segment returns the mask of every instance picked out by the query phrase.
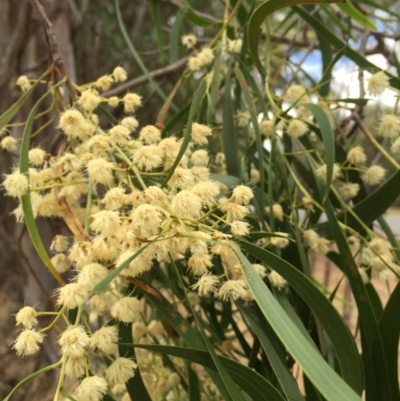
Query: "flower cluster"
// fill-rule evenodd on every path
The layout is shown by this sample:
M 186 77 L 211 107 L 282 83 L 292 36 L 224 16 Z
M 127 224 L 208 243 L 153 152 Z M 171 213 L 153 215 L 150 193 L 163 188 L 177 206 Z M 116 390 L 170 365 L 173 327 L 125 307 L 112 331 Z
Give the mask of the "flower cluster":
M 195 122 L 191 128 L 191 141 L 182 154 L 182 140 L 174 136 L 165 136 L 156 125 L 141 126 L 133 113 L 141 104 L 141 96 L 130 92 L 122 98 L 104 98 L 99 91 L 107 91 L 112 83 L 126 80 L 127 74 L 118 66 L 111 75 L 99 78 L 93 85 L 82 90 L 74 105 L 60 114 L 59 126 L 68 144 L 63 154 L 49 155 L 39 147 L 29 150 L 29 174 L 22 174 L 18 169 L 6 176 L 3 185 L 8 194 L 21 202 L 14 213 L 19 222 L 24 220 L 21 198 L 28 193 L 35 217 L 62 217 L 71 229 L 72 236 L 55 235 L 50 248 L 54 269 L 60 274 L 73 270 L 72 280 L 55 291 L 57 308 L 51 326 L 36 330 L 41 313 L 30 307 L 23 308 L 16 316 L 16 323 L 24 327 L 13 345 L 18 355 L 27 356 L 38 352 L 48 330 L 63 317 L 69 322 L 59 338 L 62 372 L 59 388 L 67 377 L 79 382 L 73 396 L 78 400 L 98 401 L 114 387 L 123 384 L 135 374 L 136 362 L 117 353 L 118 331 L 116 323 L 135 324 L 139 322 L 143 304 L 139 299 L 125 292 L 130 280 L 141 277 L 152 269 L 159 269 L 172 261 L 185 265 L 188 273 L 196 282 L 193 287 L 201 297 L 215 292 L 222 301 L 241 299 L 247 302 L 253 299 L 241 272 L 241 267 L 235 252 L 236 246 L 234 238 L 249 235 L 250 225 L 245 219 L 251 211 L 250 204 L 254 195 L 250 186 L 242 185 L 230 189 L 211 178 L 209 164 L 211 158 L 207 150 L 208 139 L 213 133 L 211 127 Z M 95 112 L 100 103 L 113 107 L 121 103 L 127 115 L 113 126 L 103 127 Z M 125 265 L 117 277 L 112 280 L 100 291 L 94 291 L 96 286 L 105 280 L 114 268 Z M 102 353 L 112 362 L 108 367 L 93 365 L 91 354 Z M 171 373 L 161 393 L 168 392 L 179 380 Z M 214 257 L 221 260 L 224 273 L 218 276 L 213 273 Z M 283 235 L 273 245 L 284 248 L 287 240 Z M 98 327 L 91 323 L 100 318 L 111 323 Z M 68 321 L 68 311 L 77 310 L 76 319 Z M 150 326 L 146 330 L 153 334 L 158 331 Z M 265 269 L 259 269 L 261 277 L 266 276 Z

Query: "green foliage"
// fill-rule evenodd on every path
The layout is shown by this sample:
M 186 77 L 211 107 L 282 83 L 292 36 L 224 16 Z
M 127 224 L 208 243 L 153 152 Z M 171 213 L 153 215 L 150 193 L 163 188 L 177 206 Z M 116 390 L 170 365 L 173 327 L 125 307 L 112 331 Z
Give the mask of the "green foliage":
M 400 123 L 394 116 L 394 129 L 380 126 L 377 139 L 363 114 L 371 111 L 370 98 L 341 92 L 335 76 L 347 58 L 363 73 L 380 71 L 359 47 L 360 30 L 367 36 L 382 23 L 377 8 L 399 21 L 395 8 L 366 1 L 339 3 L 330 0 L 226 1 L 224 5 L 178 0 L 173 5 L 149 1 L 146 30 L 150 43 L 132 40 L 131 23 L 124 13 L 126 3 L 116 0 L 115 7 L 101 12 L 115 17 L 121 32 L 112 40 L 127 49 L 122 57 L 136 62 L 144 84 L 132 107 L 124 96 L 129 90 L 102 88 L 101 80 L 79 86 L 70 106 L 66 106 L 58 90 L 67 77 L 54 81 L 34 105 L 25 123 L 18 171 L 29 178 L 30 187 L 19 196 L 25 222 L 33 244 L 44 264 L 62 287 L 64 270 L 50 260 L 37 228 L 36 217 L 62 218 L 75 240 L 59 253 L 68 253 L 78 272 L 73 282 L 60 289 L 52 322 L 38 333 L 56 328 L 65 333 L 58 320 L 64 318 L 70 328 L 83 328 L 80 359 L 84 362 L 73 379 L 77 382 L 93 378 L 97 371 L 98 354 L 105 354 L 107 389 L 99 383 L 95 399 L 192 400 L 361 401 L 398 401 L 399 284 L 390 293 L 383 307 L 374 279 L 397 280 L 400 273 L 399 251 L 396 236 L 383 216 L 400 195 L 399 137 Z M 63 151 L 38 165 L 38 172 L 59 168 L 38 184 L 30 150 L 33 128 L 45 101 L 50 100 L 64 139 Z M 4 401 L 29 380 L 50 369 L 61 367 L 55 400 L 61 392 L 74 400 L 64 383 L 73 355 L 66 352 L 61 337 L 59 341 L 63 351 L 59 362 L 24 379 Z M 338 293 L 342 280 L 348 282 L 359 321 L 349 324 L 337 309 Z M 394 73 L 372 75 L 367 90 L 373 95 L 389 88 L 399 98 L 400 80 Z M 323 261 L 335 264 L 344 276 L 327 289 L 313 275 Z M 0 118 L 0 126 L 11 130 L 13 119 L 28 98 L 43 84 L 42 77 Z M 116 382 L 111 366 L 122 358 L 137 361 L 140 372 L 123 377 L 123 383 Z M 96 330 L 117 329 L 118 352 L 95 340 Z M 154 73 L 150 71 L 188 56 L 186 68 Z M 40 202 L 60 186 L 61 190 L 47 216 Z M 19 354 L 32 355 L 39 349 L 24 347 L 19 336 L 14 346 Z M 323 62 L 318 74 L 309 70 L 317 52 Z M 159 53 L 150 62 L 141 53 L 150 45 Z M 383 166 L 372 171 L 365 154 Z M 7 193 L 10 189 L 14 172 L 3 182 Z M 398 116 L 397 99 L 388 115 Z M 106 77 L 118 85 L 116 72 Z M 161 77 L 169 77 L 165 86 L 156 81 Z M 190 37 L 181 36 L 196 33 L 199 45 Z M 111 93 L 119 97 L 112 108 Z M 117 392 L 119 383 L 125 385 L 125 392 Z M 93 161 L 103 163 L 96 172 Z M 78 292 L 69 297 L 65 288 Z M 86 95 L 95 103 L 83 103 Z M 34 328 L 25 322 L 25 332 Z M 384 234 L 375 230 L 378 222 Z

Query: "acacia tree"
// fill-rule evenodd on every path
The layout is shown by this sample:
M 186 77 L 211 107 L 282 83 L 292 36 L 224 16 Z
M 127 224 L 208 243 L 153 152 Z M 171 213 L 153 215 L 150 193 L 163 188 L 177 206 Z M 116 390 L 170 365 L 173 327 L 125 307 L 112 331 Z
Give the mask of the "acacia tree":
M 400 85 L 395 47 L 397 19 L 396 5 L 380 6 L 369 0 L 343 4 L 326 1 L 268 1 L 257 4 L 251 1 L 218 3 L 201 10 L 186 2 L 141 2 L 132 26 L 129 3 L 103 9 L 70 5 L 76 22 L 94 29 L 74 32 L 80 80 L 60 50 L 60 37 L 51 22 L 51 14 L 36 0 L 29 1 L 43 26 L 50 66 L 34 77 L 20 76 L 16 82 L 25 94 L 0 116 L 3 149 L 13 151 L 21 139 L 19 166 L 5 176 L 3 185 L 7 194 L 18 201 L 13 217 L 24 226 L 41 261 L 34 264 L 32 252 L 25 258 L 32 271 L 47 268 L 49 281 L 37 280 L 46 292 L 56 283 L 60 284 L 46 311 L 27 305 L 16 314 L 16 323 L 23 327 L 13 345 L 18 354 L 32 360 L 43 344 L 62 353 L 52 352 L 53 362 L 16 386 L 9 396 L 17 397 L 22 385 L 46 371 L 56 375 L 54 399 L 98 400 L 103 399 L 185 399 L 360 400 L 363 391 L 367 400 L 399 400 L 397 357 L 399 329 L 396 319 L 399 289 L 396 285 L 384 309 L 371 279 L 387 280 L 399 275 L 396 237 L 382 216 L 398 197 L 400 139 L 396 100 L 377 120 L 368 106 L 369 99 L 390 90 L 397 96 Z M 311 254 L 321 254 L 341 269 L 358 307 L 358 328 L 353 334 L 332 304 L 337 289 L 322 291 L 312 274 Z M 345 59 L 358 71 L 359 95 L 348 99 L 338 87 L 335 72 Z M 386 59 L 388 68 L 384 72 L 365 57 L 378 53 Z M 101 28 L 92 24 L 102 12 L 115 17 L 114 22 Z M 104 68 L 84 58 L 89 50 L 95 56 L 104 47 Z M 318 55 L 322 61 L 318 73 L 309 69 Z M 97 35 L 104 35 L 104 46 L 95 47 Z M 377 221 L 384 234 L 373 231 Z M 12 121 L 18 114 L 22 125 Z M 82 37 L 93 46 L 82 45 Z M 21 291 L 21 282 L 13 284 Z

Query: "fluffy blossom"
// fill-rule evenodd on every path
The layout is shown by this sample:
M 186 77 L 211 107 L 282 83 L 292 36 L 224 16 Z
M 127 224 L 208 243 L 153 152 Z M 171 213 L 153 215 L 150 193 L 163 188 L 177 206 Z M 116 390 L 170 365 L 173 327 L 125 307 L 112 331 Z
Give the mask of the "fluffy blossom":
M 16 139 L 10 136 L 6 136 L 6 137 L 2 139 L 0 144 L 1 148 L 9 152 L 15 151 L 17 148 L 17 143 Z
M 25 92 L 29 90 L 32 86 L 27 76 L 23 75 L 19 77 L 16 82 L 16 85 L 20 87 L 23 92 Z
M 381 122 L 379 130 L 379 135 L 384 138 L 395 138 L 399 135 L 400 127 L 400 120 L 397 116 L 390 114 L 386 114 L 381 117 Z
M 294 103 L 298 102 L 299 103 L 309 102 L 310 100 L 307 94 L 306 95 L 306 90 L 303 86 L 299 85 L 296 85 L 289 87 L 286 93 L 285 100 L 289 102 L 290 103 Z
M 140 308 L 140 301 L 135 297 L 123 297 L 113 305 L 110 311 L 111 315 L 116 319 L 125 323 L 130 323 L 136 320 L 139 314 Z
M 33 148 L 29 150 L 28 159 L 29 157 L 29 163 L 34 166 L 41 166 L 44 162 L 44 160 L 46 153 L 43 149 L 37 148 Z
M 160 166 L 163 162 L 161 149 L 156 145 L 149 145 L 147 146 L 142 146 L 135 151 L 133 155 L 133 160 L 135 164 L 137 164 L 138 168 L 142 170 L 149 171 L 154 169 Z
M 207 151 L 203 149 L 201 149 L 194 152 L 193 153 L 191 157 L 191 162 L 193 166 L 207 166 L 209 161 L 209 156 Z
M 194 183 L 194 177 L 192 171 L 189 169 L 178 167 L 177 167 L 171 177 L 168 183 L 169 188 L 173 191 L 175 191 L 179 189 L 188 189 L 192 187 Z
M 259 130 L 261 134 L 262 135 L 266 138 L 268 138 L 273 134 L 274 130 L 274 122 L 270 120 L 264 120 L 259 123 Z
M 346 157 L 348 162 L 356 166 L 357 166 L 361 165 L 365 163 L 367 159 L 364 150 L 361 146 L 357 146 L 355 147 L 350 149 L 348 152 Z
M 234 301 L 240 298 L 246 297 L 247 291 L 247 286 L 243 278 L 238 280 L 227 280 L 220 288 L 218 293 L 218 297 L 223 301 Z
M 385 175 L 386 171 L 384 168 L 378 165 L 374 165 L 374 166 L 369 167 L 363 176 L 363 179 L 366 184 L 371 185 L 376 185 L 380 183 L 383 179 Z
M 183 218 L 196 218 L 200 217 L 203 203 L 201 198 L 191 191 L 189 190 L 184 190 L 175 195 L 171 202 L 170 210 L 175 216 Z
M 249 223 L 241 221 L 235 221 L 231 223 L 230 227 L 231 233 L 235 236 L 244 236 L 248 234 L 249 232 Z
M 123 384 L 127 382 L 128 380 L 134 376 L 137 365 L 134 361 L 128 358 L 123 357 L 119 357 L 106 369 L 106 377 L 107 381 L 111 384 L 116 384 L 120 383 Z
M 70 267 L 71 266 L 71 262 L 67 255 L 66 255 L 62 253 L 57 254 L 51 258 L 51 261 L 53 265 L 58 273 L 63 273 L 67 271 Z
M 131 224 L 135 231 L 141 236 L 145 237 L 149 237 L 157 234 L 162 220 L 161 219 L 160 213 L 155 206 L 146 204 L 144 204 L 137 207 L 131 215 Z
M 309 129 L 307 125 L 302 121 L 298 119 L 293 119 L 289 124 L 286 131 L 289 136 L 293 138 L 297 138 L 303 136 Z
M 193 71 L 198 71 L 212 63 L 214 59 L 214 55 L 212 49 L 208 48 L 204 48 L 196 55 L 189 58 L 188 65 L 189 69 Z
M 130 139 L 130 130 L 122 125 L 117 125 L 115 126 L 109 130 L 109 134 L 110 134 L 112 139 L 117 145 L 122 146 L 127 144 Z
M 80 107 L 86 111 L 90 112 L 92 111 L 100 104 L 101 100 L 100 96 L 99 96 L 97 91 L 93 89 L 88 89 L 84 91 L 83 91 L 77 102 L 77 103 Z
M 277 236 L 271 237 L 270 240 L 271 244 L 277 247 L 278 248 L 284 248 L 289 245 L 289 241 L 288 237 L 290 235 L 287 233 L 279 232 L 275 232 L 275 234 L 279 235 L 279 237 Z
M 306 246 L 307 246 L 312 250 L 317 253 L 322 254 L 327 254 L 330 250 L 329 241 L 326 239 L 319 236 L 314 230 L 310 229 L 303 232 L 303 238 Z
M 115 211 L 103 210 L 95 213 L 91 216 L 93 220 L 89 227 L 96 233 L 101 233 L 105 235 L 110 235 L 114 233 L 118 229 L 120 225 L 120 220 L 119 213 Z
M 103 378 L 99 376 L 91 376 L 83 379 L 79 385 L 74 395 L 78 401 L 98 401 L 102 400 L 103 396 L 107 391 L 108 385 L 107 381 Z
M 198 291 L 199 296 L 205 296 L 211 294 L 216 291 L 219 281 L 218 277 L 212 274 L 208 273 L 200 277 L 196 284 L 192 285 L 193 289 Z
M 360 188 L 359 184 L 355 183 L 344 183 L 339 189 L 339 193 L 344 200 L 348 200 L 354 198 L 357 194 Z
M 3 183 L 3 185 L 8 195 L 15 198 L 23 196 L 27 192 L 29 184 L 27 176 L 17 171 L 12 172 L 14 173 L 4 176 L 6 177 Z
M 393 143 L 391 146 L 390 150 L 393 155 L 397 157 L 400 155 L 400 138 L 397 138 Z
M 328 165 L 324 164 L 315 170 L 315 174 L 325 183 L 326 183 L 327 175 L 327 166 Z M 332 181 L 336 180 L 340 175 L 340 168 L 339 164 L 335 163 L 333 166 L 332 179 Z
M 73 309 L 83 305 L 87 299 L 89 295 L 89 291 L 85 286 L 80 283 L 71 283 L 57 289 L 58 295 L 57 305 L 62 305 L 70 309 Z
M 113 325 L 114 326 L 103 326 L 98 330 L 94 332 L 90 338 L 90 342 L 89 344 L 91 348 L 96 349 L 96 348 L 107 354 L 109 354 L 113 352 L 115 348 L 118 341 L 118 331 L 117 326 Z
M 189 258 L 188 263 L 188 267 L 190 271 L 194 276 L 198 276 L 206 274 L 208 271 L 212 266 L 212 259 L 211 255 L 204 253 L 195 253 Z
M 205 207 L 210 207 L 215 204 L 215 198 L 219 195 L 220 189 L 218 183 L 211 181 L 201 181 L 195 185 L 192 189 L 193 193 L 199 197 L 202 201 L 202 205 Z
M 113 77 L 108 75 L 101 76 L 103 77 L 98 78 L 95 84 L 95 86 L 103 91 L 107 91 L 111 86 L 114 81 Z
M 124 96 L 123 100 L 124 106 L 124 111 L 127 113 L 133 113 L 141 104 L 142 97 L 137 94 L 133 93 L 128 93 Z
M 85 371 L 85 362 L 86 362 L 84 358 L 77 358 L 69 357 L 67 360 L 65 367 L 65 372 L 66 376 L 71 378 L 73 379 L 77 379 L 83 375 Z
M 139 123 L 135 117 L 130 116 L 122 119 L 121 124 L 123 126 L 127 128 L 132 132 L 133 132 L 138 128 L 139 124 Z
M 22 331 L 14 343 L 13 347 L 16 351 L 18 356 L 23 356 L 32 355 L 36 353 L 40 350 L 40 345 L 43 341 L 44 335 L 34 330 L 27 329 Z
M 113 177 L 112 172 L 114 165 L 106 160 L 102 158 L 95 158 L 97 159 L 90 160 L 87 164 L 87 169 L 89 177 L 94 183 L 105 184 L 103 185 L 111 186 L 113 182 Z
M 127 72 L 121 67 L 116 67 L 113 71 L 113 75 L 115 82 L 123 82 L 127 80 Z
M 230 52 L 236 53 L 240 53 L 242 49 L 243 43 L 242 39 L 238 38 L 239 39 L 229 40 L 228 41 L 227 46 L 227 50 Z
M 285 279 L 276 272 L 274 271 L 272 271 L 268 276 L 269 281 L 272 286 L 275 287 L 279 290 L 281 290 L 285 287 L 287 283 Z
M 368 91 L 370 94 L 374 96 L 382 94 L 384 91 L 389 85 L 389 78 L 383 71 L 379 71 L 371 76 L 368 81 Z
M 36 310 L 32 307 L 27 306 L 21 309 L 20 309 L 16 316 L 16 325 L 22 325 L 27 328 L 30 329 L 37 325 L 38 321 L 37 318 L 37 314 Z
M 254 197 L 252 190 L 248 187 L 244 185 L 240 185 L 236 187 L 235 187 L 233 191 L 232 197 L 232 201 L 239 204 L 244 205 L 248 205 L 253 197 Z
M 196 45 L 197 41 L 196 36 L 192 34 L 187 34 L 189 35 L 184 35 L 181 40 L 182 44 L 188 49 L 191 49 Z
M 62 354 L 67 356 L 76 358 L 80 358 L 84 356 L 86 352 L 86 348 L 88 347 L 90 340 L 83 327 L 81 326 L 73 327 L 75 326 L 70 326 L 63 332 L 59 340 L 59 343 L 61 347 Z
M 283 221 L 284 216 L 284 212 L 282 207 L 280 204 L 276 203 L 272 205 L 272 211 L 274 218 L 280 221 Z M 265 213 L 268 214 L 270 213 L 270 206 L 266 206 L 268 207 L 265 207 Z
M 161 131 L 156 127 L 152 125 L 147 125 L 141 129 L 138 139 L 148 145 L 155 144 L 161 141 Z
M 192 140 L 195 144 L 203 145 L 208 143 L 207 138 L 207 136 L 211 136 L 212 132 L 211 128 L 205 125 L 200 124 L 196 123 L 193 123 L 191 132 Z

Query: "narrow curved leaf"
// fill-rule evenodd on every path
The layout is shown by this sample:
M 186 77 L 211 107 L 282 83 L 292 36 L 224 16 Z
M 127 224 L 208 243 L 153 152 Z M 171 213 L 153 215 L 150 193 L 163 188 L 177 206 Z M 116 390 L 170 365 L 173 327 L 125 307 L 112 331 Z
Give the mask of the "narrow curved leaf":
M 222 22 L 214 19 L 209 15 L 204 14 L 197 11 L 190 5 L 188 1 L 184 0 L 175 0 L 175 5 L 179 7 L 182 12 L 186 15 L 188 19 L 196 25 L 203 27 L 206 27 L 217 24 L 221 24 Z
M 205 80 L 203 79 L 193 95 L 193 99 L 191 105 L 182 143 L 179 152 L 164 181 L 162 187 L 166 185 L 171 177 L 175 169 L 178 165 L 186 150 L 189 144 L 191 138 L 191 134 L 192 124 L 195 114 L 200 106 L 203 100 L 206 93 L 207 86 Z
M 399 282 L 391 295 L 379 321 L 379 328 L 382 338 L 383 346 L 386 357 L 388 370 L 394 377 L 398 377 L 398 352 L 400 329 L 400 319 L 398 318 L 398 314 L 400 302 L 400 284 Z M 398 385 L 393 379 L 391 382 L 393 393 L 398 393 Z M 378 348 L 379 344 L 377 344 Z
M 195 348 L 200 350 L 207 351 L 206 345 L 196 330 L 194 330 L 176 309 L 159 293 L 157 297 L 152 293 L 146 293 L 149 299 L 164 321 L 169 323 L 177 333 L 189 347 Z M 218 388 L 221 393 L 226 399 L 230 399 L 229 393 L 224 394 L 224 390 L 226 392 L 225 386 L 219 374 L 213 370 L 206 370 Z
M 258 373 L 237 361 L 223 356 L 217 356 L 228 372 L 231 374 L 237 384 L 255 401 L 263 400 L 274 401 L 284 401 L 284 399 L 276 389 L 263 377 Z M 141 348 L 151 350 L 155 352 L 164 353 L 185 359 L 199 364 L 214 370 L 217 370 L 215 363 L 208 352 L 192 348 L 188 348 L 175 346 L 155 345 L 132 344 L 137 348 Z
M 196 326 L 202 337 L 203 341 L 207 348 L 208 352 L 211 357 L 220 376 L 226 389 L 228 397 L 224 397 L 226 400 L 231 399 L 234 401 L 245 401 L 244 396 L 237 386 L 237 385 L 229 373 L 225 368 L 215 351 L 214 348 L 205 332 L 205 329 L 201 321 L 197 315 L 191 303 L 188 298 L 182 278 L 172 257 L 169 255 L 172 266 L 173 265 L 176 275 L 178 281 L 185 295 L 186 301 L 188 304 L 196 323 Z
M 287 366 L 286 357 L 284 350 L 279 349 L 279 345 L 275 334 L 257 314 L 254 308 L 240 304 L 237 305 L 243 315 L 249 323 L 260 342 L 280 384 L 283 392 L 288 401 L 304 401 L 304 398 L 301 393 L 297 383 Z
M 326 114 L 321 107 L 315 104 L 309 103 L 305 103 L 301 105 L 310 110 L 313 114 L 319 126 L 324 146 L 325 154 L 325 160 L 327 168 L 326 171 L 326 177 L 325 190 L 324 194 L 323 199 L 326 199 L 329 193 L 332 179 L 333 170 L 333 166 L 335 162 L 335 144 L 333 131 L 329 120 Z
M 150 245 L 148 244 L 139 249 L 138 251 L 126 260 L 113 270 L 112 271 L 106 278 L 101 281 L 95 286 L 93 290 L 93 294 L 99 293 L 100 292 L 114 279 L 119 276 L 120 273 L 138 256 Z
M 160 86 L 154 80 L 149 71 L 143 62 L 140 56 L 131 40 L 123 22 L 120 10 L 119 4 L 119 0 L 115 0 L 115 6 L 117 18 L 120 30 L 131 53 L 137 63 L 144 74 L 147 78 L 152 88 L 163 100 L 167 100 L 167 95 L 163 92 Z M 180 110 L 175 106 L 177 105 L 171 104 L 171 106 L 176 112 Z
M 54 369 L 60 366 L 62 362 L 57 362 L 57 363 L 47 366 L 39 370 L 28 376 L 18 383 L 13 389 L 3 400 L 4 401 L 8 401 L 11 397 L 20 387 L 46 372 L 50 370 Z
M 230 64 L 226 74 L 223 98 L 223 119 L 222 136 L 226 165 L 227 173 L 232 176 L 239 176 L 238 161 L 237 134 L 233 118 L 234 114 L 232 102 L 231 85 L 232 66 Z
M 267 320 L 289 352 L 298 363 L 310 380 L 326 399 L 328 401 L 337 401 L 341 400 L 352 401 L 361 401 L 360 397 L 326 362 L 321 355 L 304 337 L 296 326 L 286 314 L 275 298 L 247 259 L 238 248 L 235 252 L 245 271 L 243 275 L 256 301 Z
M 365 225 L 370 225 L 390 207 L 400 194 L 400 171 L 397 171 L 377 189 L 353 207 L 352 212 L 358 216 L 359 220 L 363 221 Z M 348 211 L 337 213 L 338 220 L 342 222 L 345 220 L 347 225 L 357 231 L 362 231 L 363 228 L 355 217 Z M 325 232 L 327 237 L 331 237 L 332 233 L 328 222 L 317 224 L 316 229 L 320 232 Z
M 133 342 L 132 329 L 132 323 L 126 324 L 121 321 L 118 325 L 118 338 L 122 342 L 118 344 L 119 353 L 120 357 L 123 357 L 132 359 L 136 359 L 134 348 L 133 346 L 125 345 L 123 344 L 129 344 Z M 138 370 L 133 377 L 128 380 L 125 384 L 128 392 L 132 400 L 138 399 L 141 401 L 152 401 L 144 384 L 140 371 Z
M 398 383 L 396 392 L 392 393 L 394 385 L 390 382 L 398 382 L 398 378 L 393 376 L 393 372 L 389 372 L 388 369 L 383 346 L 383 341 L 379 330 L 377 318 L 373 309 L 367 292 L 362 280 L 356 263 L 351 252 L 345 236 L 340 226 L 331 203 L 327 200 L 324 207 L 332 233 L 338 248 L 341 261 L 341 267 L 345 273 L 348 279 L 358 308 L 359 320 L 362 336 L 362 342 L 364 367 L 366 372 L 366 400 L 377 399 L 391 401 L 399 401 L 399 394 Z M 371 354 L 374 349 L 374 355 Z
M 21 203 L 27 229 L 33 245 L 42 261 L 56 280 L 63 286 L 66 284 L 54 267 L 45 248 L 41 238 L 36 224 L 31 202 L 30 190 L 28 190 L 26 194 L 21 197 Z M 61 85 L 65 81 L 61 81 L 55 85 L 40 98 L 34 106 L 31 111 L 26 122 L 23 135 L 20 153 L 20 172 L 28 177 L 29 181 L 29 158 L 28 156 L 30 144 L 30 138 L 32 131 L 35 117 L 41 104 L 44 100 L 57 86 Z
M 321 36 L 317 32 L 317 36 L 321 51 L 322 61 L 322 77 L 320 81 L 319 94 L 324 97 L 328 96 L 330 92 L 330 86 L 332 78 L 332 69 L 335 63 L 333 61 L 332 51 L 329 42 L 325 41 L 327 40 Z
M 347 2 L 343 4 L 338 4 L 338 7 L 352 20 L 357 21 L 362 24 L 366 27 L 375 31 L 377 31 L 377 26 L 368 18 L 359 11 L 355 6 L 350 3 L 352 2 Z
M 317 288 L 310 279 L 292 265 L 273 253 L 248 242 L 242 241 L 240 246 L 259 260 L 269 266 L 284 278 L 299 295 L 309 307 L 319 321 L 329 337 L 335 349 L 343 377 L 346 381 L 356 392 L 361 394 L 363 387 L 363 380 L 361 371 L 360 360 L 356 344 L 346 324 L 333 306 L 329 301 Z
M 241 70 L 237 67 L 235 67 L 235 73 L 246 102 L 248 111 L 249 111 L 254 131 L 257 154 L 258 169 L 260 174 L 260 179 L 259 183 L 262 196 L 259 197 L 259 209 L 264 212 L 264 174 L 264 170 L 263 166 L 264 154 L 263 140 L 259 131 L 257 115 L 257 111 L 248 85 Z M 261 92 L 259 95 L 262 98 Z
M 176 15 L 176 19 L 172 25 L 171 30 L 169 42 L 170 44 L 170 64 L 174 63 L 174 62 L 178 61 L 181 46 L 182 28 L 183 23 L 185 16 L 185 14 L 179 11 Z
M 239 178 L 238 177 L 225 174 L 219 174 L 215 173 L 210 175 L 211 178 L 226 185 L 230 188 L 232 188 L 241 184 L 242 184 L 242 180 Z
M 31 87 L 28 91 L 27 91 L 7 110 L 0 116 L 0 131 L 6 126 L 17 113 L 39 84 L 44 75 L 42 75 Z
M 197 374 L 194 372 L 189 363 L 187 365 L 188 374 L 189 390 L 189 400 L 192 401 L 200 401 L 201 399 L 200 393 L 199 380 Z
M 321 35 L 325 37 L 329 43 L 337 49 L 345 49 L 345 56 L 354 62 L 360 67 L 368 70 L 374 72 L 383 70 L 368 60 L 356 51 L 352 49 L 349 45 L 344 42 L 333 33 L 321 22 L 317 18 L 313 16 L 304 9 L 298 6 L 293 6 L 294 10 L 317 31 Z M 395 88 L 400 90 L 400 79 L 387 71 L 384 73 L 389 76 L 390 85 Z

